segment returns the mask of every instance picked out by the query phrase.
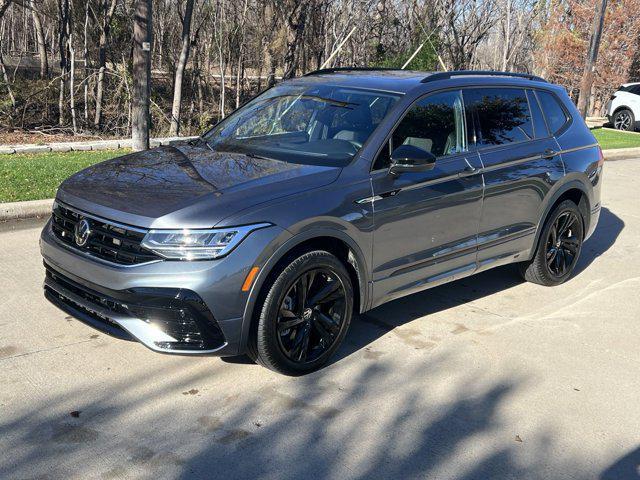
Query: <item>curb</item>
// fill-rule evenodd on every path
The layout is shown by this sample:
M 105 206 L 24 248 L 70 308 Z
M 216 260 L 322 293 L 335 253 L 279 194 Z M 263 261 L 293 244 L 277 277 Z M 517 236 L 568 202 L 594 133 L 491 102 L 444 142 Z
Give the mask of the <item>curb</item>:
M 118 139 L 114 140 L 102 140 L 78 142 L 54 142 L 44 145 L 29 144 L 17 145 L 0 145 L 0 154 L 10 155 L 13 154 L 29 154 L 55 152 L 89 151 L 106 150 L 116 150 L 126 148 L 130 148 L 132 143 L 131 139 Z M 199 138 L 196 136 L 190 136 L 188 137 L 169 137 L 155 138 L 150 140 L 150 148 L 178 143 L 192 140 Z
M 0 221 L 2 221 L 40 217 L 45 217 L 50 215 L 54 198 L 50 199 L 27 201 L 4 203 L 0 203 Z
M 615 149 L 603 150 L 603 154 L 606 161 L 621 160 L 640 158 L 640 150 L 639 146 L 634 148 L 627 148 Z

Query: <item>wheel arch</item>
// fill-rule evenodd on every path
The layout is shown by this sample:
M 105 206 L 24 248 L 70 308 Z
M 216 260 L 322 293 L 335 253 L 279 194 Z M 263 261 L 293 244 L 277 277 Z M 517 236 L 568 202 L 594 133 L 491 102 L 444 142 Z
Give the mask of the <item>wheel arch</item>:
M 615 108 L 615 110 L 611 113 L 610 120 L 610 124 L 612 128 L 615 128 L 614 123 L 615 117 L 620 111 L 627 110 L 631 113 L 632 117 L 632 121 L 631 130 L 632 132 L 636 130 L 636 128 L 640 123 L 640 116 L 633 107 L 628 105 L 624 104 Z
M 255 280 L 248 297 L 243 315 L 240 345 L 242 350 L 246 349 L 250 333 L 256 319 L 256 309 L 259 305 L 259 301 L 266 293 L 264 289 L 273 276 L 278 274 L 291 257 L 315 249 L 328 251 L 338 257 L 345 265 L 351 277 L 354 290 L 354 312 L 360 313 L 366 310 L 369 301 L 367 265 L 363 252 L 355 241 L 343 231 L 330 228 L 315 228 L 307 230 L 290 238 L 278 248 L 264 264 Z
M 571 200 L 577 205 L 582 217 L 584 225 L 584 229 L 585 235 L 589 228 L 591 219 L 591 204 L 588 193 L 588 190 L 582 182 L 578 180 L 573 180 L 564 184 L 551 195 L 542 214 L 537 226 L 534 244 L 534 248 L 532 249 L 531 256 L 535 254 L 536 248 L 545 223 L 552 210 L 564 200 Z

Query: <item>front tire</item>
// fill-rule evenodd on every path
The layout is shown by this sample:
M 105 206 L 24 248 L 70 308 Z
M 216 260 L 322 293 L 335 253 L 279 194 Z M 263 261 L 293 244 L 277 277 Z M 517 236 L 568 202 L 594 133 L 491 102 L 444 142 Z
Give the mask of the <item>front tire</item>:
M 581 214 L 576 204 L 568 199 L 558 205 L 547 218 L 538 242 L 535 254 L 532 260 L 521 264 L 520 271 L 524 279 L 530 282 L 546 286 L 554 286 L 565 282 L 573 273 L 580 254 L 584 237 L 584 226 Z
M 613 124 L 614 128 L 619 130 L 626 131 L 635 131 L 635 120 L 634 115 L 632 111 L 628 109 L 622 109 L 615 113 L 613 117 Z
M 248 354 L 256 363 L 277 372 L 289 375 L 298 375 L 317 370 L 325 364 L 343 341 L 350 323 L 353 307 L 353 288 L 349 274 L 344 264 L 333 254 L 319 249 L 302 254 L 293 260 L 276 276 L 263 301 L 256 329 L 250 340 Z

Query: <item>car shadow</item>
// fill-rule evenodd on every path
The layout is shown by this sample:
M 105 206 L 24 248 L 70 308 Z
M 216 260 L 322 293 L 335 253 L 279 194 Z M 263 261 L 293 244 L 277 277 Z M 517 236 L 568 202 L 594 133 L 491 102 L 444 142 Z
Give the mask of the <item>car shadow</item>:
M 507 290 L 524 282 L 517 271 L 516 265 L 507 265 L 487 271 L 395 300 L 363 314 L 355 316 L 342 348 L 336 354 L 334 361 L 340 360 L 365 347 L 387 333 L 413 320 L 445 310 Z M 585 242 L 574 276 L 579 275 L 595 260 L 609 250 L 616 241 L 625 224 L 622 219 L 606 208 L 602 208 L 597 228 L 591 237 Z
M 621 458 L 603 472 L 599 478 L 602 480 L 640 480 L 640 446 Z

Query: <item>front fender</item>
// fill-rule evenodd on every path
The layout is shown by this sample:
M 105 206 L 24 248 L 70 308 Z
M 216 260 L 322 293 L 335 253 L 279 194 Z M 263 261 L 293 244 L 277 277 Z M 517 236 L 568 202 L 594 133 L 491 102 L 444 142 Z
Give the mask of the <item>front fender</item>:
M 342 229 L 323 226 L 308 227 L 291 237 L 279 246 L 263 265 L 251 288 L 245 307 L 242 323 L 240 345 L 246 348 L 256 305 L 261 291 L 271 272 L 281 259 L 295 248 L 305 242 L 315 238 L 326 237 L 337 239 L 345 243 L 353 254 L 359 285 L 360 299 L 360 312 L 366 310 L 370 300 L 369 283 L 369 269 L 366 257 L 357 242 Z

